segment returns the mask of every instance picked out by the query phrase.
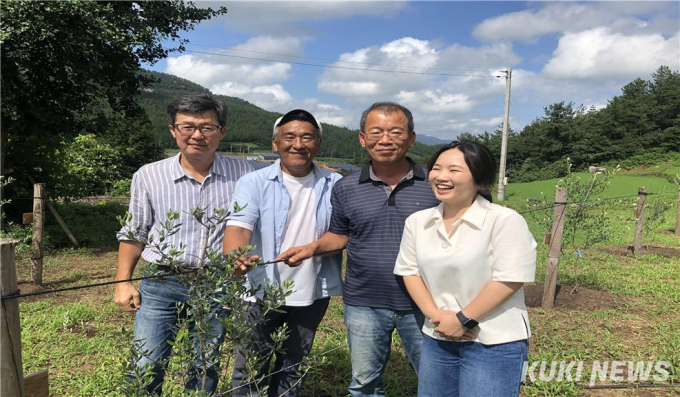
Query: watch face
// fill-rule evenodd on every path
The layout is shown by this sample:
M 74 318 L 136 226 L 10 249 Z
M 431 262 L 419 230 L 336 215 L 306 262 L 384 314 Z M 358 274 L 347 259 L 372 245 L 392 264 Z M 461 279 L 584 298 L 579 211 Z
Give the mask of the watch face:
M 478 324 L 478 323 L 476 320 L 470 319 L 464 324 L 464 327 L 471 329 L 471 328 L 475 328 Z

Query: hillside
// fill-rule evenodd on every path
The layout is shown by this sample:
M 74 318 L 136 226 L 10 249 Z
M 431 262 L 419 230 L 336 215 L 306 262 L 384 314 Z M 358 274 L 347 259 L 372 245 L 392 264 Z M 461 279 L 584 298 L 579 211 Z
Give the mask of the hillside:
M 223 100 L 227 105 L 229 112 L 227 123 L 227 135 L 221 145 L 219 150 L 226 151 L 238 144 L 249 144 L 251 151 L 269 151 L 271 147 L 271 138 L 272 124 L 281 114 L 264 110 L 244 100 L 230 96 L 214 95 L 218 99 Z M 159 81 L 143 91 L 139 103 L 145 110 L 154 126 L 154 130 L 157 141 L 165 148 L 174 148 L 175 144 L 167 128 L 168 122 L 165 110 L 169 102 L 184 94 L 210 92 L 206 88 L 182 78 L 160 72 L 146 71 Z M 357 163 L 366 162 L 368 158 L 358 141 L 358 130 L 352 130 L 343 127 L 322 123 L 324 131 L 324 137 L 320 157 L 344 158 Z M 410 152 L 416 162 L 425 163 L 435 148 L 417 142 Z

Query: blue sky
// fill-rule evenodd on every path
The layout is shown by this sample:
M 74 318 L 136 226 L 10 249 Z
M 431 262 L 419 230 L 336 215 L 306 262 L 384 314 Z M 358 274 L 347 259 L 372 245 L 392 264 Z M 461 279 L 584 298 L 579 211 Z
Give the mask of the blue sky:
M 499 71 L 512 67 L 511 127 L 518 130 L 543 114 L 543 108 L 560 100 L 601 108 L 627 83 L 638 77 L 646 79 L 662 64 L 680 71 L 680 2 L 625 1 L 621 2 L 467 2 L 455 1 L 423 2 L 242 1 L 238 2 L 197 2 L 199 6 L 227 6 L 228 14 L 200 24 L 193 31 L 182 33 L 189 41 L 186 53 L 176 53 L 154 65 L 150 69 L 173 74 L 201 84 L 215 93 L 239 97 L 270 111 L 284 112 L 296 108 L 308 109 L 321 121 L 356 129 L 361 112 L 373 102 L 385 100 L 400 102 L 413 111 L 417 132 L 451 141 L 461 132 L 480 133 L 494 130 L 502 123 L 505 82 Z

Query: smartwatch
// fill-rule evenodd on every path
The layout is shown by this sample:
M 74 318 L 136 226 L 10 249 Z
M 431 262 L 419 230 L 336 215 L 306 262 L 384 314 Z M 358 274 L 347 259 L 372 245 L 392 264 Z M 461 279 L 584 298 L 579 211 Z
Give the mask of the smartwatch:
M 461 323 L 465 328 L 470 329 L 474 328 L 478 326 L 478 321 L 469 318 L 464 315 L 462 311 L 456 312 L 456 316 Z

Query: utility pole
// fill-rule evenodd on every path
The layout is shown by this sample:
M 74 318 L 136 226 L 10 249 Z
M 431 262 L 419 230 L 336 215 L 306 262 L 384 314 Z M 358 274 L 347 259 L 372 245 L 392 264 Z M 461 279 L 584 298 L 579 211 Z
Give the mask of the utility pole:
M 498 201 L 504 201 L 505 179 L 506 168 L 507 146 L 508 133 L 509 115 L 510 99 L 511 77 L 511 68 L 509 68 L 503 73 L 507 73 L 505 77 L 506 81 L 505 105 L 504 118 L 502 135 L 501 156 L 499 170 L 498 192 L 497 197 Z

